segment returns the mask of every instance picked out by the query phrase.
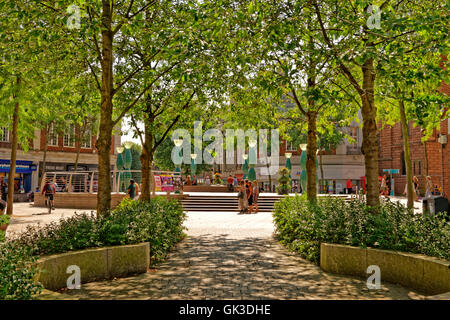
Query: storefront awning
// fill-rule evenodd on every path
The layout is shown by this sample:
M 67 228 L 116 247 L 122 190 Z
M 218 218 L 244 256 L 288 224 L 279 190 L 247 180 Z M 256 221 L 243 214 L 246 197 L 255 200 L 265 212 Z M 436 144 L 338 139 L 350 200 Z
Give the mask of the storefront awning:
M 16 173 L 31 173 L 37 169 L 37 166 L 31 161 L 20 160 L 16 160 Z M 10 160 L 4 159 L 0 159 L 0 172 L 9 172 L 10 170 Z

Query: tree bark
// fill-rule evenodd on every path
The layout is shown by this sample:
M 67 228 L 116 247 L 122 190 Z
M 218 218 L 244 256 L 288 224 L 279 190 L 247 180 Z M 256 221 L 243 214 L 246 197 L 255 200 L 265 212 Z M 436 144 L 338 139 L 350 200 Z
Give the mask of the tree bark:
M 427 150 L 427 141 L 425 141 L 423 142 L 424 152 L 424 156 L 425 172 L 425 176 L 428 176 L 429 175 L 428 170 L 428 160 L 427 153 L 428 155 Z
M 12 133 L 10 165 L 10 168 L 8 176 L 8 183 L 7 206 L 7 215 L 13 215 L 14 183 L 16 165 L 18 142 L 18 136 L 19 110 L 19 103 L 16 101 L 13 114 Z M 16 81 L 17 91 L 20 84 L 20 78 L 18 77 Z M 14 94 L 14 100 L 18 97 Z
M 401 119 L 401 124 L 403 137 L 404 151 L 404 159 L 406 167 L 407 185 L 407 208 L 413 208 L 414 204 L 414 193 L 412 177 L 412 167 L 411 160 L 409 143 L 408 128 L 408 123 L 406 117 L 404 102 L 403 100 L 399 100 L 399 107 Z
M 368 206 L 374 207 L 379 205 L 380 201 L 379 199 L 380 187 L 378 179 L 378 145 L 376 119 L 376 107 L 374 101 L 374 90 L 375 76 L 374 63 L 373 59 L 367 59 L 362 66 L 363 80 L 363 93 L 361 96 L 362 103 L 363 131 L 362 151 L 365 157 L 365 165 L 367 188 L 366 202 Z
M 152 126 L 146 121 L 144 125 L 145 129 L 145 138 L 141 156 L 140 155 L 142 177 L 141 190 L 140 200 L 145 201 L 150 201 L 151 197 L 151 187 L 152 183 L 151 178 L 152 180 L 151 168 L 153 160 L 153 151 L 152 153 L 153 145 L 153 137 L 150 131 Z
M 317 130 L 316 126 L 317 116 L 317 112 L 313 111 L 309 111 L 307 114 L 308 127 L 307 144 L 307 159 L 306 163 L 307 177 L 307 199 L 312 202 L 317 200 L 317 172 L 316 163 L 317 141 Z M 310 100 L 309 105 L 310 103 L 309 109 L 313 108 L 312 104 L 315 102 Z
M 320 160 L 320 167 L 321 177 L 320 188 L 322 189 L 322 187 L 324 184 L 324 180 L 323 163 L 323 158 L 322 158 L 323 156 L 321 151 L 319 156 Z M 321 191 L 320 189 L 320 193 L 322 193 L 322 190 Z
M 110 212 L 111 198 L 111 166 L 110 162 L 111 142 L 113 126 L 112 116 L 113 106 L 112 102 L 113 94 L 113 34 L 111 29 L 112 25 L 112 15 L 110 1 L 102 0 L 102 40 L 101 42 L 102 46 L 101 69 L 102 78 L 101 87 L 101 103 L 100 122 L 98 139 L 96 145 L 98 152 L 98 182 L 97 205 L 97 215 L 102 216 L 106 215 Z
M 45 131 L 44 154 L 43 152 L 43 162 L 41 170 L 41 178 L 40 176 L 38 187 L 39 185 L 39 189 L 41 192 L 42 180 L 44 178 L 46 171 L 46 160 L 48 148 L 48 134 L 51 123 L 50 124 L 46 126 Z

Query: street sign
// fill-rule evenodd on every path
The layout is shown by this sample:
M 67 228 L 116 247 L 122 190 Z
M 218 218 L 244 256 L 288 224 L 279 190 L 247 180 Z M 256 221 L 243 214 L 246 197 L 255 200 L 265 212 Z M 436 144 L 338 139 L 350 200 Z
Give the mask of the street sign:
M 399 174 L 400 170 L 398 169 L 383 169 L 383 172 L 386 172 L 390 174 Z

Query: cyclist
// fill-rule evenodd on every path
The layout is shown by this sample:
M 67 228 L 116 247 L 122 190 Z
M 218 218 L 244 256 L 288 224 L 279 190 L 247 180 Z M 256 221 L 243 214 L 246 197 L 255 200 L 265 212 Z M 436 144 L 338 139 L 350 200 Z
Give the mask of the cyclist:
M 54 203 L 54 195 L 56 192 L 56 188 L 54 184 L 50 181 L 47 181 L 44 186 L 42 192 L 42 194 L 45 194 L 45 197 L 47 201 L 50 201 L 52 209 L 53 210 L 55 210 Z

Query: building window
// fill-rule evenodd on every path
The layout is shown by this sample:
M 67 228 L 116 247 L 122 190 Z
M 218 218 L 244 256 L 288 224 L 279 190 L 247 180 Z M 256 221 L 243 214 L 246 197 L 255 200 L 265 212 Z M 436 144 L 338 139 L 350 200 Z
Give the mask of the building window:
M 81 148 L 91 149 L 91 132 L 90 130 L 86 130 L 85 134 L 81 142 Z
M 287 141 L 286 139 L 285 144 L 286 142 L 286 148 L 285 150 L 286 152 L 297 151 L 297 148 L 295 146 L 293 141 Z
M 0 127 L 0 142 L 9 142 L 9 131 L 7 127 Z
M 421 160 L 415 160 L 413 163 L 413 167 L 414 175 L 422 175 L 422 169 Z
M 358 142 L 358 127 L 350 127 L 349 130 L 349 135 L 355 142 L 352 143 L 352 144 L 356 149 Z
M 55 131 L 54 126 L 52 123 L 49 127 L 48 132 L 48 137 L 47 142 L 49 146 L 58 146 L 58 136 Z
M 66 129 L 64 135 L 63 147 L 74 147 L 75 143 L 75 126 L 73 125 L 69 125 Z

